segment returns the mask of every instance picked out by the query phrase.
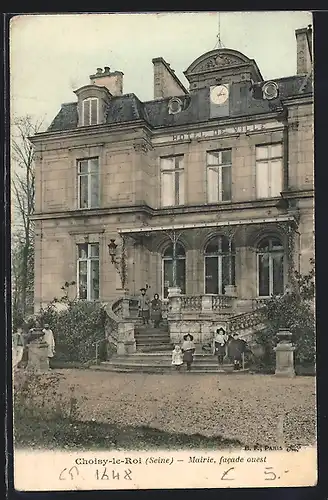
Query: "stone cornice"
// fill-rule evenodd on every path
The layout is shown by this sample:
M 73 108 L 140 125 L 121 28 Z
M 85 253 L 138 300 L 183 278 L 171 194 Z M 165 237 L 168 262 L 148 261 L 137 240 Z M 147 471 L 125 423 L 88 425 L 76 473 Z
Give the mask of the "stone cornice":
M 267 208 L 275 208 L 280 198 L 271 199 L 255 200 L 240 202 L 227 202 L 219 205 L 215 204 L 211 205 L 188 205 L 176 207 L 162 208 L 155 209 L 145 204 L 141 205 L 127 206 L 122 206 L 103 208 L 88 210 L 79 210 L 39 213 L 35 213 L 30 220 L 43 220 L 58 219 L 95 217 L 111 215 L 138 213 L 142 212 L 150 217 L 159 216 L 190 214 L 198 213 L 202 214 L 207 213 L 215 213 L 228 211 Z M 290 191 L 282 193 L 285 198 L 301 199 L 304 198 L 314 198 L 314 190 L 307 190 L 305 191 Z
M 72 129 L 50 132 L 43 132 L 28 138 L 33 144 L 37 144 L 41 142 L 60 141 L 86 137 L 88 138 L 104 134 L 108 134 L 108 132 L 127 132 L 135 129 L 142 128 L 146 129 L 150 134 L 151 129 L 145 120 L 135 120 L 135 121 L 113 124 L 94 125 L 85 127 L 77 127 Z
M 313 104 L 313 94 L 312 92 L 310 93 L 305 93 L 301 95 L 292 96 L 284 98 L 281 99 L 282 103 L 286 106 L 308 104 Z

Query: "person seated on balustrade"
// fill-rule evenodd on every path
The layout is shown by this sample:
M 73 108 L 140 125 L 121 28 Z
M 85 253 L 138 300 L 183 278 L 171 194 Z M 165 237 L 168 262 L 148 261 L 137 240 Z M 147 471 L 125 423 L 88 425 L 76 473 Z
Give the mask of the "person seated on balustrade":
M 226 354 L 226 345 L 228 338 L 228 336 L 223 328 L 222 327 L 218 329 L 217 328 L 213 341 L 213 354 L 217 356 L 218 358 L 218 364 L 221 365 L 223 364 L 223 361 Z
M 162 318 L 162 304 L 158 294 L 156 292 L 151 302 L 151 318 L 154 323 L 154 328 L 159 328 L 160 323 Z
M 139 315 L 142 319 L 143 320 L 143 324 L 149 324 L 150 308 L 150 301 L 147 295 L 146 294 L 146 288 L 141 288 L 140 291 L 141 291 L 141 295 L 139 299 L 138 304 Z

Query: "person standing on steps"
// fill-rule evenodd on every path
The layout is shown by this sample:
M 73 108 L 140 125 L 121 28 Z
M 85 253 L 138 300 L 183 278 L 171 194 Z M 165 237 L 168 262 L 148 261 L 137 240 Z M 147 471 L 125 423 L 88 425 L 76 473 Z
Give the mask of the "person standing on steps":
M 193 342 L 193 336 L 190 334 L 188 334 L 183 337 L 184 341 L 182 345 L 183 358 L 183 362 L 186 363 L 187 367 L 187 371 L 190 371 L 193 360 L 193 358 L 195 351 L 195 346 Z
M 180 372 L 181 367 L 183 364 L 183 354 L 180 346 L 178 345 L 177 344 L 172 352 L 172 366 L 174 366 L 178 372 L 179 370 Z
M 218 364 L 222 366 L 226 351 L 226 345 L 228 338 L 224 329 L 222 327 L 218 329 L 217 328 L 213 341 L 213 349 L 214 353 L 218 358 Z
M 151 319 L 153 320 L 154 324 L 154 328 L 159 328 L 161 319 L 162 305 L 160 298 L 159 300 L 159 296 L 156 292 L 151 302 Z
M 150 306 L 150 301 L 147 295 L 146 294 L 146 288 L 141 288 L 140 291 L 141 291 L 141 295 L 139 299 L 138 305 L 139 315 L 142 319 L 144 325 L 149 324 Z

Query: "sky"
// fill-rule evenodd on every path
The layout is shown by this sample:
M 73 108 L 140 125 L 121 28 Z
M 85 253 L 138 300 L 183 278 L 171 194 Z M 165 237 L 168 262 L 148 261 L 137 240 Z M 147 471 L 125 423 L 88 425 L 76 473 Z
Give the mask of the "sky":
M 62 103 L 77 101 L 73 91 L 89 82 L 89 75 L 94 74 L 98 67 L 110 66 L 111 70 L 124 72 L 123 93 L 134 93 L 143 101 L 153 99 L 153 58 L 162 57 L 170 64 L 183 84 L 189 88 L 183 73 L 194 60 L 202 54 L 216 48 L 218 29 L 220 24 L 220 36 L 223 47 L 237 50 L 256 61 L 265 80 L 296 74 L 296 48 L 295 29 L 302 28 L 312 23 L 312 13 L 303 11 L 279 12 L 220 12 L 220 17 L 217 12 L 113 14 L 44 14 L 20 15 L 12 18 L 10 30 L 10 68 L 11 110 L 12 116 L 32 115 L 37 120 L 44 119 L 44 127 L 49 125 L 59 110 Z

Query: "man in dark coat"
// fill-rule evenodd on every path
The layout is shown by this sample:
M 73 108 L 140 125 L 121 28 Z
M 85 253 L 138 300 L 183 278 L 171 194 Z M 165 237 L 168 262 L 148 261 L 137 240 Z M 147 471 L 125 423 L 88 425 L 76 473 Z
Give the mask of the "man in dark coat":
M 242 362 L 242 356 L 247 350 L 247 344 L 244 340 L 239 338 L 239 336 L 236 332 L 230 339 L 228 346 L 228 357 L 232 360 L 234 365 L 234 369 L 238 370 L 241 368 Z

